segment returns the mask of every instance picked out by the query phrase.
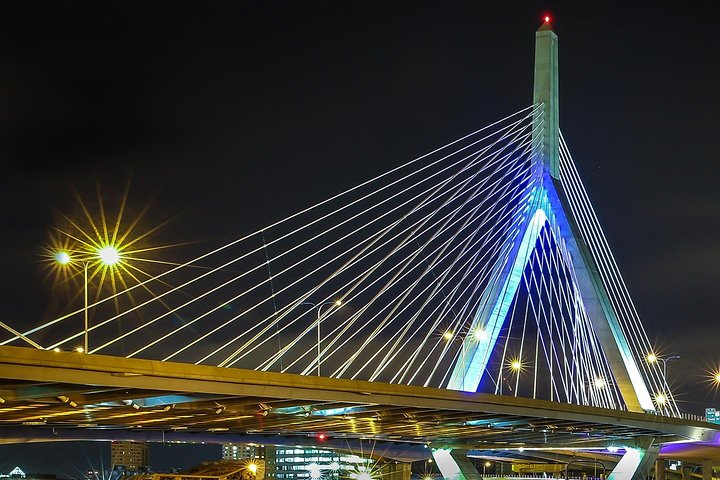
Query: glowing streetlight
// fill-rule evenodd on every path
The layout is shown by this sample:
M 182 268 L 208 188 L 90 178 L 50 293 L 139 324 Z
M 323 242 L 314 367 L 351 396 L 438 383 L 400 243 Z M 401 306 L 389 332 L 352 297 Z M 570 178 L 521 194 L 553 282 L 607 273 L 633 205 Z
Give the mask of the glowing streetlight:
M 84 276 L 84 283 L 83 281 L 84 288 L 83 292 L 84 302 L 84 306 L 83 310 L 84 314 L 84 338 L 83 347 L 76 348 L 77 353 L 83 353 L 88 351 L 88 270 L 89 262 L 85 260 L 82 260 Z M 61 266 L 66 266 L 72 263 L 73 259 L 67 251 L 63 250 L 56 251 L 53 256 L 54 261 Z
M 485 341 L 489 338 L 489 334 L 486 330 L 482 328 L 477 328 L 479 329 L 475 329 L 473 333 L 473 337 L 476 341 L 481 342 Z
M 121 260 L 121 255 L 118 249 L 109 243 L 98 248 L 88 257 L 76 260 L 83 265 L 84 289 L 83 287 L 84 306 L 83 310 L 84 314 L 84 330 L 83 347 L 75 350 L 80 353 L 85 353 L 89 352 L 89 319 L 88 296 L 88 270 L 92 259 L 94 259 L 105 268 L 112 268 L 118 264 Z M 53 255 L 53 260 L 61 266 L 67 266 L 76 261 L 66 250 L 58 250 Z
M 62 251 L 57 251 L 54 255 L 54 260 L 60 265 L 66 265 L 70 263 L 71 261 L 71 257 L 68 252 L 61 250 Z
M 655 401 L 657 405 L 661 406 L 665 406 L 666 405 L 668 400 L 666 395 L 663 393 L 657 393 L 655 397 Z
M 121 255 L 117 248 L 111 245 L 107 245 L 97 250 L 97 254 L 98 258 L 103 265 L 108 267 L 113 266 L 118 263 L 121 259 Z
M 446 341 L 450 341 L 453 337 L 453 332 L 450 330 L 448 330 L 443 333 L 443 337 Z
M 257 473 L 258 467 L 256 463 L 255 463 L 252 462 L 247 464 L 247 471 L 253 475 L 254 477 Z
M 716 372 L 713 376 L 713 380 L 715 384 L 720 385 L 720 371 L 718 372 Z
M 607 384 L 604 378 L 600 377 L 599 377 L 594 380 L 594 382 L 595 388 L 600 389 L 604 388 Z
M 514 359 L 510 364 L 510 369 L 515 372 L 519 372 L 522 368 L 522 364 L 520 360 L 518 359 Z
M 321 469 L 319 465 L 315 463 L 311 463 L 313 464 L 308 465 L 308 469 L 310 476 L 310 478 L 315 479 L 319 479 L 323 476 L 322 475 Z
M 658 363 L 658 362 L 662 364 L 663 378 L 667 383 L 667 362 L 675 359 L 679 359 L 680 357 L 679 355 L 675 355 L 668 357 L 662 357 L 658 355 L 653 352 L 647 353 L 646 359 L 647 363 L 652 365 Z

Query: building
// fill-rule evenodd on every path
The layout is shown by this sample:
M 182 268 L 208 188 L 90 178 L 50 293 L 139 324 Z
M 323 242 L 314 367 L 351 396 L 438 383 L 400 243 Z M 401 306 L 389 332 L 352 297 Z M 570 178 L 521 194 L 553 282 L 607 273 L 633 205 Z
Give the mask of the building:
M 120 441 L 113 441 L 111 444 L 111 463 L 115 469 L 124 470 L 127 472 L 142 472 L 148 470 L 149 464 L 148 445 L 142 442 Z
M 214 462 L 204 463 L 200 465 L 179 473 L 165 473 L 153 474 L 151 478 L 153 480 L 251 480 L 264 478 L 264 461 L 258 461 L 257 463 L 246 461 L 224 460 L 219 462 Z
M 222 459 L 225 460 L 253 460 L 251 459 L 265 460 L 266 456 L 266 450 L 264 445 L 231 443 L 226 443 L 222 445 Z
M 266 478 L 276 480 L 338 480 L 342 479 L 365 480 L 377 479 L 390 480 L 410 480 L 410 464 L 386 463 L 379 463 L 372 459 L 345 452 L 341 452 L 315 447 L 278 447 L 272 448 L 266 448 Z

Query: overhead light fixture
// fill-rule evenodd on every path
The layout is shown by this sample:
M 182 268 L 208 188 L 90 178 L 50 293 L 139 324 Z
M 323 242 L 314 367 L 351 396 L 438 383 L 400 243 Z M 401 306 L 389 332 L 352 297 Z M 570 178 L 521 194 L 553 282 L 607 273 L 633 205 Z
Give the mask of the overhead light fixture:
M 222 414 L 225 410 L 225 406 L 223 405 L 218 405 L 216 409 L 214 410 L 215 414 Z
M 73 401 L 67 396 L 63 395 L 60 395 L 55 398 L 64 404 L 66 404 L 74 408 L 75 408 L 79 405 L 77 403 Z

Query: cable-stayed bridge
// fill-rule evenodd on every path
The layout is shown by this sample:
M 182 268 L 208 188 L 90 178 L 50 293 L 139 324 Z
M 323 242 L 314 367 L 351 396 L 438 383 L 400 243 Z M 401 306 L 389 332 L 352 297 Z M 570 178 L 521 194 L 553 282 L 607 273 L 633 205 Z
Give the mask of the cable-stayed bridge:
M 446 477 L 472 474 L 455 451 L 496 448 L 605 447 L 610 441 L 627 448 L 614 473 L 615 478 L 634 478 L 655 461 L 661 444 L 681 440 L 716 441 L 715 427 L 683 418 L 658 362 L 646 362 L 653 349 L 626 287 L 559 126 L 557 37 L 547 22 L 537 32 L 533 103 L 484 127 L 288 217 L 149 278 L 134 275 L 122 289 L 60 317 L 24 329 L 2 323 L 6 335 L 0 343 L 0 421 L 8 442 L 22 438 L 51 439 L 60 429 L 64 438 L 168 437 L 211 432 L 221 440 L 265 436 L 296 443 L 322 432 L 347 443 L 368 439 L 415 444 L 424 456 L 431 449 Z M 75 238 L 77 251 L 109 240 L 107 229 Z M 114 265 L 84 263 L 89 279 L 114 275 Z M 118 246 L 120 262 L 133 261 Z

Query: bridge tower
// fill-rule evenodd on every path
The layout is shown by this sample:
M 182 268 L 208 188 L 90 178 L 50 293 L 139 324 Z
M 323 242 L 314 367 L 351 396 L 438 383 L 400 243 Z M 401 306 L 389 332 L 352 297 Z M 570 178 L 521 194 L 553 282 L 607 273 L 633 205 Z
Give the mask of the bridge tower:
M 528 201 L 528 212 L 520 229 L 523 233 L 508 239 L 513 245 L 507 260 L 501 266 L 497 276 L 499 280 L 486 290 L 472 324 L 472 329 L 482 329 L 487 333 L 488 341 L 480 343 L 467 339 L 462 351 L 467 352 L 454 366 L 448 388 L 473 392 L 477 390 L 521 282 L 524 270 L 534 250 L 538 235 L 547 222 L 552 220 L 554 235 L 562 237 L 568 251 L 577 280 L 577 287 L 596 334 L 604 350 L 614 377 L 627 408 L 631 411 L 656 411 L 647 387 L 634 358 L 594 259 L 573 216 L 569 202 L 564 192 L 560 169 L 560 157 L 558 49 L 558 38 L 547 18 L 536 33 L 534 79 L 534 103 L 539 106 L 533 118 L 536 153 L 534 158 L 537 178 Z

